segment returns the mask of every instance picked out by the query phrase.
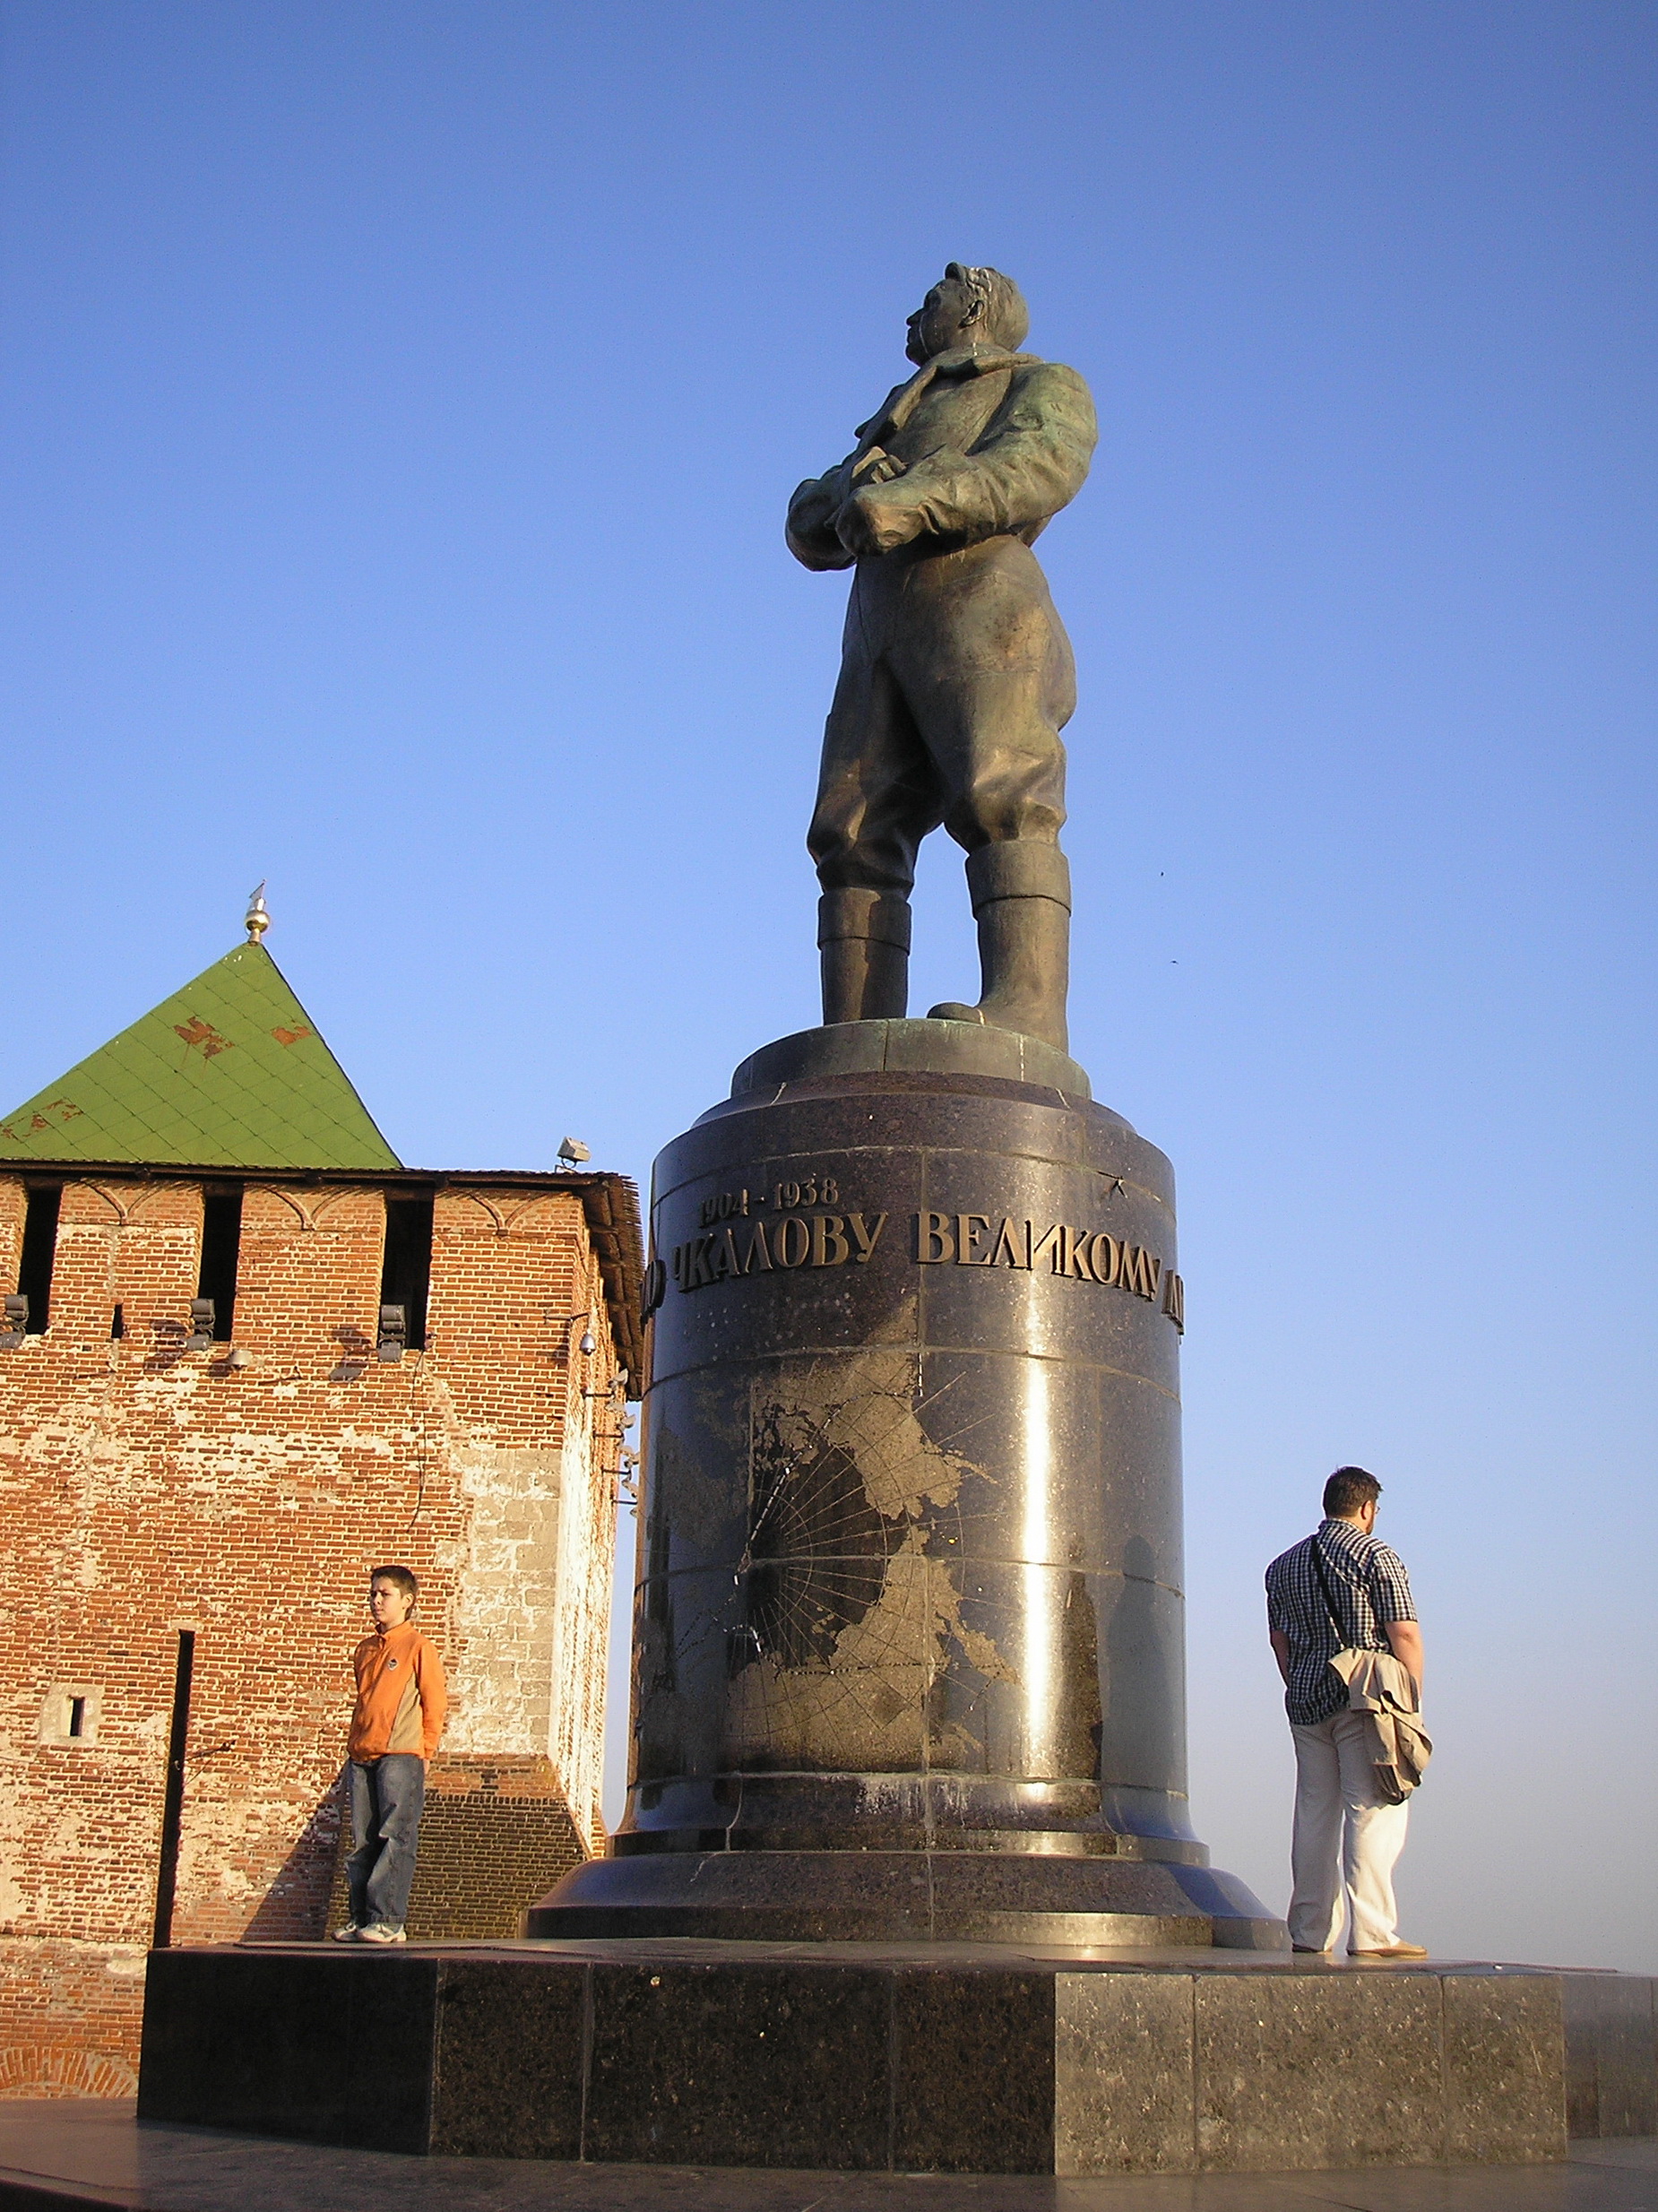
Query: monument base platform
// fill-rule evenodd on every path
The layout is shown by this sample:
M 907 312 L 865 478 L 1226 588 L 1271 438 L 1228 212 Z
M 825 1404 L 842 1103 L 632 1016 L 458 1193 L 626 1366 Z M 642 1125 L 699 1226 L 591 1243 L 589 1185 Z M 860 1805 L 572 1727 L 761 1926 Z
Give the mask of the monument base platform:
M 1563 2156 L 1570 2112 L 1581 2134 L 1648 2133 L 1654 2128 L 1654 1983 L 1630 1977 L 1467 1962 L 1374 1966 L 1266 1953 L 1023 1950 L 989 1945 L 816 1945 L 665 1940 L 406 1948 L 233 1947 L 157 1952 L 149 1961 L 139 2117 L 383 2150 L 554 2160 L 888 2172 L 1086 2175 L 1538 2162 Z
M 617 1856 L 586 1862 L 528 1913 L 524 1925 L 529 1937 L 553 1940 L 692 1938 L 784 1942 L 948 1942 L 1134 1949 L 1216 1946 L 1247 1950 L 1288 1950 L 1288 1931 L 1238 1879 L 1203 1864 L 1058 1852 L 777 1850 L 640 1853 L 623 1849 Z M 1141 1840 L 1057 1836 L 1013 1839 L 1058 1844 Z M 648 1833 L 617 1839 L 622 1846 L 654 1840 Z M 1204 1858 L 1202 1845 L 1168 1845 Z

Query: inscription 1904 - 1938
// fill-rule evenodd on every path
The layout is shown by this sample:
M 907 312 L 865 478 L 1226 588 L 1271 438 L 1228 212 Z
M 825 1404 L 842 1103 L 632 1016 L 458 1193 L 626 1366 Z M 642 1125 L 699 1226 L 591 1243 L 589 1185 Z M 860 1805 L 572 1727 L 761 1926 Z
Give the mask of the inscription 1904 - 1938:
M 910 1257 L 917 1265 L 1006 1267 L 1114 1287 L 1159 1306 L 1179 1331 L 1184 1329 L 1183 1282 L 1151 1251 L 1107 1232 L 981 1214 L 921 1210 L 912 1217 Z M 746 1277 L 799 1268 L 867 1264 L 873 1257 L 886 1228 L 888 1214 L 842 1213 L 787 1214 L 769 1223 L 740 1209 L 735 1217 L 673 1248 L 668 1271 L 682 1293 Z

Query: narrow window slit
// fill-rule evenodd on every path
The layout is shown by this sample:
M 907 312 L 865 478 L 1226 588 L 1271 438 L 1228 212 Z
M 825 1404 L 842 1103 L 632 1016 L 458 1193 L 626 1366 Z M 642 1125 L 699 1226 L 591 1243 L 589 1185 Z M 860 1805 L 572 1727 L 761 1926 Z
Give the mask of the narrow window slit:
M 25 1334 L 40 1335 L 47 1331 L 57 1233 L 63 1185 L 37 1185 L 28 1189 L 17 1292 L 29 1300 Z
M 386 1198 L 385 1230 L 380 1303 L 402 1307 L 405 1319 L 404 1342 L 409 1350 L 424 1350 L 433 1237 L 434 1200 L 430 1192 L 417 1196 Z
M 212 1341 L 231 1343 L 237 1287 L 243 1197 L 240 1188 L 204 1193 L 198 1298 L 213 1301 Z

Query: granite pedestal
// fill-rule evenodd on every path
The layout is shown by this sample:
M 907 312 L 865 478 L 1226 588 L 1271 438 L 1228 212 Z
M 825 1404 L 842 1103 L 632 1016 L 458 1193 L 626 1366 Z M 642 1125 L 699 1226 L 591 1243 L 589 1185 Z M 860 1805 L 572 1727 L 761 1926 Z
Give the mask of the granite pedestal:
M 784 1945 L 661 1941 L 413 1948 L 402 1953 L 258 1947 L 156 1953 L 149 1965 L 140 2116 L 389 2150 L 571 2160 L 978 2173 L 1161 2173 L 1541 2161 L 1562 2156 L 1570 2116 L 1582 2135 L 1654 2131 L 1653 1983 L 1628 1977 L 1456 1963 L 1377 1966 L 1210 1949 L 1103 1956 L 969 1945 Z
M 1187 1816 L 1178 1356 L 1183 1314 L 1169 1162 L 1117 1115 L 1091 1102 L 1084 1072 L 1050 1045 L 971 1024 L 932 1020 L 844 1023 L 769 1045 L 738 1069 L 731 1096 L 661 1154 L 655 1172 L 629 1805 L 608 1858 L 576 1871 L 530 1914 L 531 1934 L 1282 1947 L 1284 1930 L 1239 1882 L 1213 1870 Z
M 962 1024 L 845 1024 L 770 1046 L 657 1165 L 629 1809 L 609 1856 L 581 1868 L 531 1911 L 523 1945 L 167 1951 L 150 1962 L 141 2087 L 142 2116 L 376 2148 L 530 2158 L 990 2174 L 1175 2173 L 1550 2159 L 1562 2154 L 1569 2103 L 1588 2133 L 1641 2120 L 1653 2102 L 1651 1984 L 1475 1965 L 1360 1966 L 1290 1956 L 1282 1923 L 1208 1860 L 1187 1818 L 1177 1354 L 1183 1317 L 1168 1161 L 1088 1095 L 1086 1076 L 1051 1048 Z

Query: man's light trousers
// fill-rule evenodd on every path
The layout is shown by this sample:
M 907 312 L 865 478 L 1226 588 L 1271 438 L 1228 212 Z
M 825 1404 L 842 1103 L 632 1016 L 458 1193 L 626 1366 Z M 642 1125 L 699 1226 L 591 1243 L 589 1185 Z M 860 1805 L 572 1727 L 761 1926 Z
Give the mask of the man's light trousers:
M 1346 1900 L 1349 1951 L 1386 1948 L 1399 1940 L 1392 1872 L 1405 1839 L 1409 1805 L 1384 1802 L 1377 1789 L 1370 1759 L 1368 1716 L 1344 1709 L 1315 1725 L 1292 1725 L 1298 1771 L 1292 1846 L 1293 1894 L 1287 1921 L 1292 1943 L 1318 1951 L 1334 1947 L 1341 1927 L 1343 1893 Z

